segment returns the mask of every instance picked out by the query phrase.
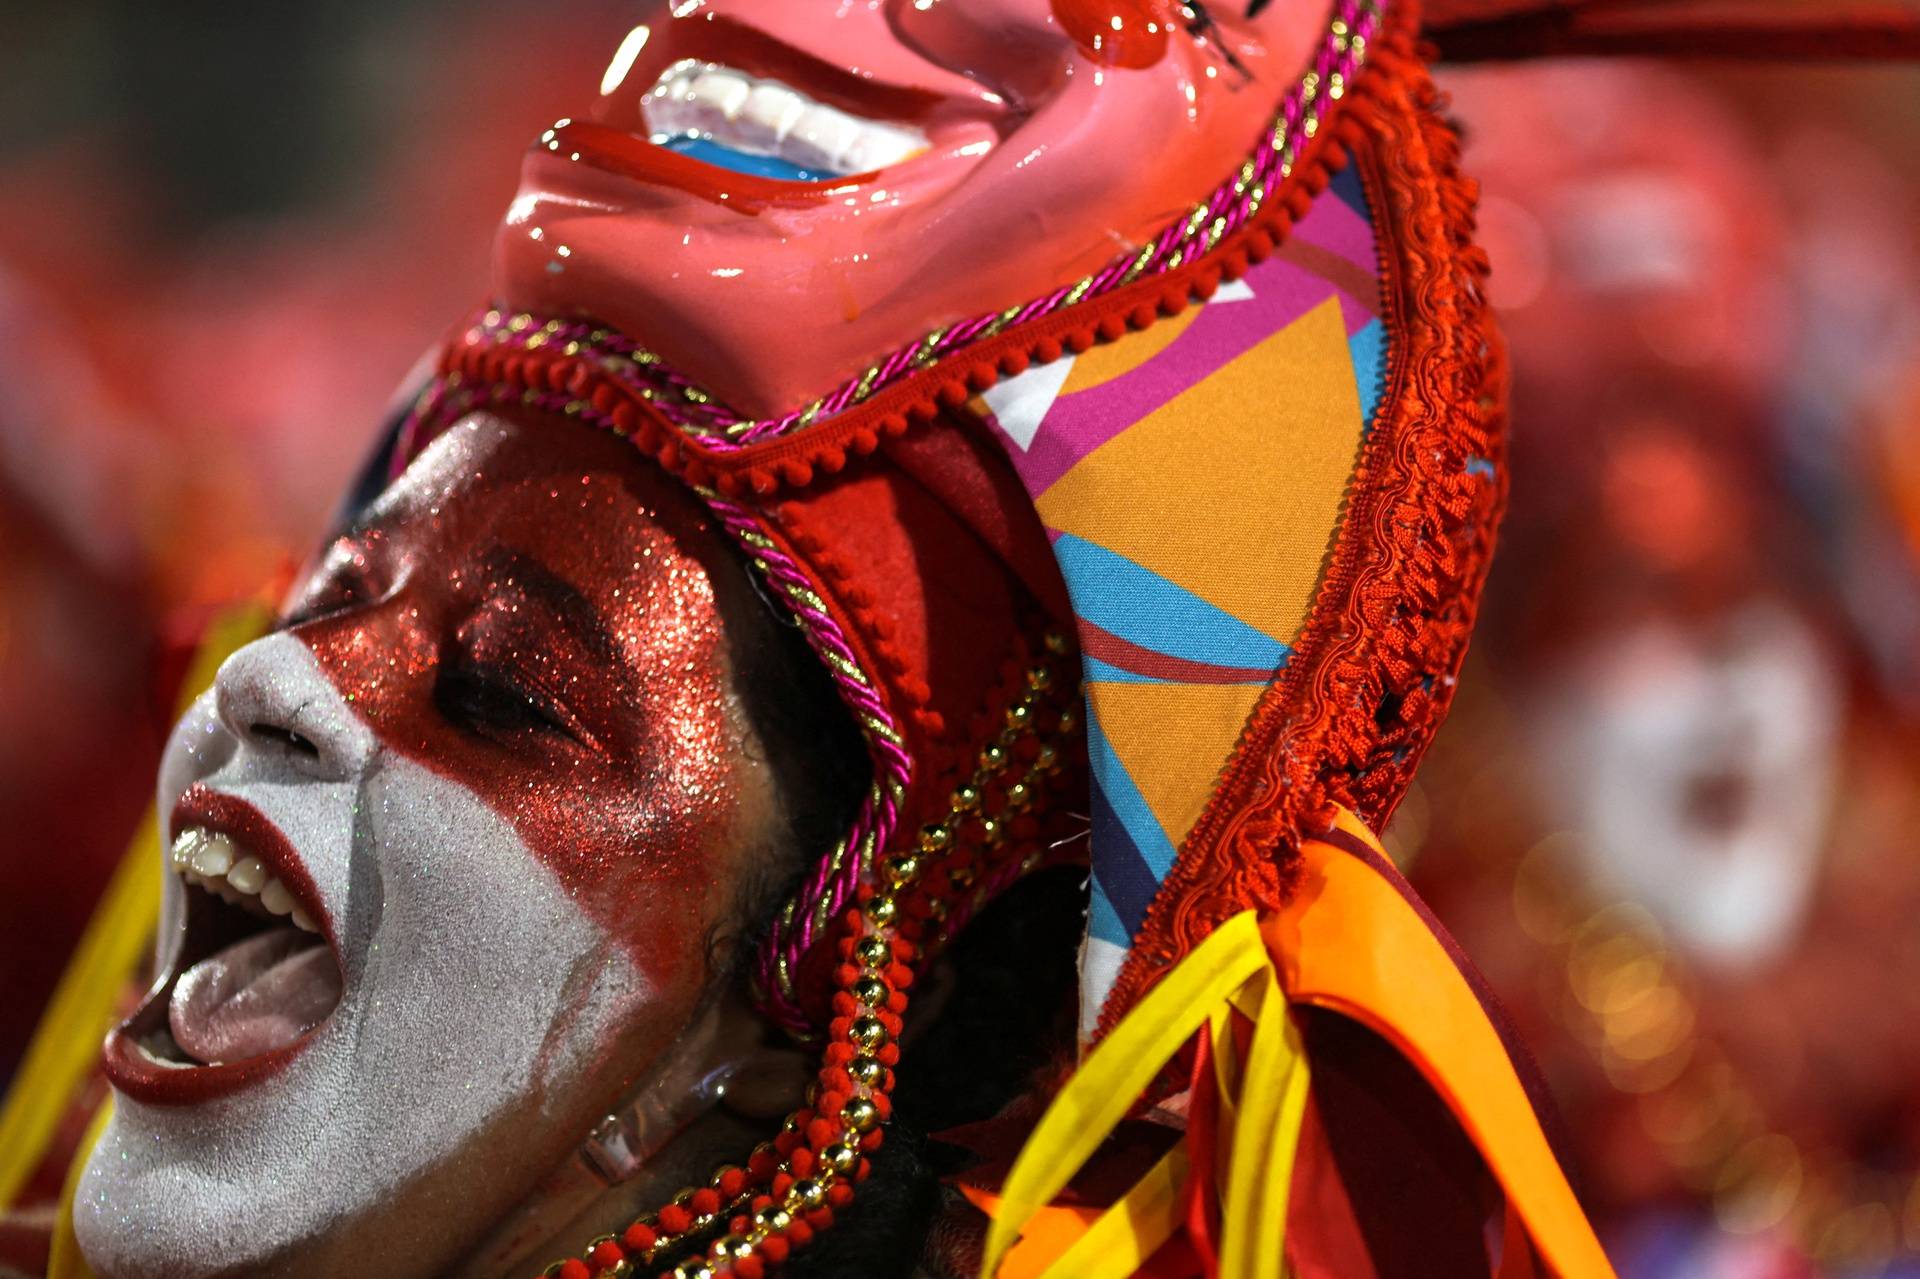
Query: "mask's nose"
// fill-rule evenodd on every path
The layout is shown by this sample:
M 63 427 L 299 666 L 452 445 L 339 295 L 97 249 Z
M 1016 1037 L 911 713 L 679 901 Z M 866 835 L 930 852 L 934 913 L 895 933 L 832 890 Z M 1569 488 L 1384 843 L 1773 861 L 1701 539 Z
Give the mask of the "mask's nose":
M 344 780 L 361 773 L 374 753 L 377 741 L 369 728 L 358 718 L 326 676 L 308 648 L 292 635 L 281 633 L 254 642 L 237 651 L 221 666 L 215 681 L 215 708 L 221 723 L 246 752 L 278 762 L 296 772 L 323 780 Z

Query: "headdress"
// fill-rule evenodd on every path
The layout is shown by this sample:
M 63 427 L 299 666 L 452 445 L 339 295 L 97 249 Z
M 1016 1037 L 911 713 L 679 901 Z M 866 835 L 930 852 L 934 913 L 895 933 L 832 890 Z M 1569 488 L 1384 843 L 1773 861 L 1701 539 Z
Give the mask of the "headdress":
M 827 667 L 866 743 L 873 781 L 856 819 L 782 911 L 756 964 L 765 1010 L 822 1054 L 812 1102 L 737 1165 L 547 1269 L 552 1274 L 765 1275 L 851 1203 L 886 1132 L 903 1015 L 920 967 L 992 897 L 1039 866 L 1086 859 L 1092 875 L 1081 979 L 1083 1055 L 1005 1176 L 964 1186 L 992 1219 L 983 1266 L 998 1275 L 1176 1273 L 1360 1273 L 1383 1234 L 1478 1211 L 1458 1184 L 1476 1164 L 1407 1117 L 1425 1115 L 1465 1135 L 1505 1194 L 1503 1274 L 1609 1272 L 1534 1114 L 1529 1076 L 1470 969 L 1376 842 L 1451 701 L 1503 502 L 1504 366 L 1472 237 L 1473 195 L 1418 51 L 1413 4 L 1338 0 L 1308 65 L 1242 163 L 1149 241 L 1084 277 L 919 337 L 807 403 L 756 420 L 594 317 L 489 307 L 455 332 L 398 436 L 395 466 L 470 408 L 575 418 L 625 437 L 704 500 Z M 1105 1203 L 1054 1199 L 1113 1128 L 1147 1111 L 1177 1120 L 1125 1192 Z M 1462 4 L 1437 31 L 1469 56 L 1588 29 L 1573 5 L 1477 8 Z
M 815 1101 L 744 1163 L 552 1269 L 576 1278 L 626 1262 L 685 1275 L 764 1273 L 850 1202 L 884 1133 L 901 1019 L 919 963 L 1021 874 L 1063 858 L 1090 858 L 1092 899 L 1081 974 L 1085 1058 L 1002 1187 L 969 1190 L 994 1216 L 989 1266 L 1026 1230 L 1004 1273 L 1084 1274 L 1083 1261 L 1038 1258 L 1033 1217 L 1128 1111 L 1173 1097 L 1190 1131 L 1090 1237 L 1140 1263 L 1177 1233 L 1236 1273 L 1274 1273 L 1308 1092 L 1308 1051 L 1285 1011 L 1290 1000 L 1337 1007 L 1406 1051 L 1482 1145 L 1528 1233 L 1566 1274 L 1606 1267 L 1528 1109 L 1525 1089 L 1448 945 L 1374 844 L 1451 699 L 1503 498 L 1503 365 L 1480 285 L 1486 264 L 1470 243 L 1472 198 L 1400 10 L 1342 0 L 1303 75 L 1241 166 L 1148 244 L 1044 295 L 927 335 L 785 415 L 756 421 L 726 409 L 723 388 L 694 386 L 644 345 L 584 318 L 490 308 L 455 335 L 402 433 L 397 463 L 470 408 L 528 409 L 575 418 L 623 435 L 701 495 L 827 664 L 866 740 L 875 780 L 856 822 L 783 911 L 758 963 L 766 1011 L 798 1035 L 824 1041 Z M 1377 989 L 1353 971 L 1386 961 Z M 1200 1146 L 1232 1155 L 1204 1169 Z M 1140 1195 L 1163 1205 L 1140 1223 Z

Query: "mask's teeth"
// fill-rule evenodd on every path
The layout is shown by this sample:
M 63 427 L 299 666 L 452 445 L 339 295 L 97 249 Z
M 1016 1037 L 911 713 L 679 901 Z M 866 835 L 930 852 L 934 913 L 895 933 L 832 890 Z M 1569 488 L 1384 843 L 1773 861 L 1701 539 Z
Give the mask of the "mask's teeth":
M 800 168 L 842 175 L 871 171 L 897 163 L 927 148 L 927 139 L 917 130 L 855 116 L 813 100 L 785 84 L 758 79 L 724 66 L 684 61 L 669 69 L 640 103 L 645 126 L 656 142 L 696 136 L 747 154 L 776 157 Z

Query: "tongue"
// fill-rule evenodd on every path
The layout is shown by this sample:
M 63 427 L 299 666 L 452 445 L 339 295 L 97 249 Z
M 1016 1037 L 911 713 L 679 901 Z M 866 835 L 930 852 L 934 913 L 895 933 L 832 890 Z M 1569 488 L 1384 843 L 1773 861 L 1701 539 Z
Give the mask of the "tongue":
M 340 977 L 331 952 L 321 939 L 285 924 L 233 944 L 193 966 L 177 980 L 169 1005 L 169 1022 L 174 1041 L 186 1054 L 205 1065 L 242 1060 L 288 1046 L 326 1017 L 337 1003 L 341 993 Z

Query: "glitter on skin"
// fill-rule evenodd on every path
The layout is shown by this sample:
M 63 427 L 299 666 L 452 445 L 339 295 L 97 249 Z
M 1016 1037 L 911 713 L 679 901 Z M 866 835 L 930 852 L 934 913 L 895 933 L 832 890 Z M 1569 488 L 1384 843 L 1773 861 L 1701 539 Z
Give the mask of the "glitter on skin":
M 339 1007 L 286 1066 L 226 1095 L 189 1107 L 119 1102 L 76 1198 L 76 1230 L 95 1272 L 114 1278 L 222 1273 L 337 1274 L 380 1256 L 391 1273 L 439 1273 L 467 1254 L 574 1146 L 623 1090 L 711 1071 L 689 1026 L 712 999 L 710 938 L 737 925 L 739 882 L 774 830 L 773 783 L 736 703 L 724 620 L 761 606 L 696 505 L 621 442 L 568 422 L 515 423 L 477 416 L 430 446 L 379 503 L 364 530 L 327 551 L 294 600 L 296 626 L 241 649 L 176 730 L 161 771 L 161 811 L 194 782 L 254 804 L 293 844 L 338 932 L 345 988 Z M 182 888 L 168 885 L 162 919 L 178 919 Z
M 625 943 L 644 972 L 665 983 L 697 948 L 681 929 L 659 927 L 660 918 L 695 919 L 728 848 L 738 845 L 739 765 L 750 754 L 740 714 L 726 691 L 729 669 L 710 562 L 718 534 L 690 498 L 640 464 L 626 445 L 569 423 L 507 429 L 499 420 L 475 416 L 444 435 L 376 505 L 363 531 L 334 546 L 289 613 L 340 691 L 391 746 L 475 791 L 515 827 L 590 915 Z

